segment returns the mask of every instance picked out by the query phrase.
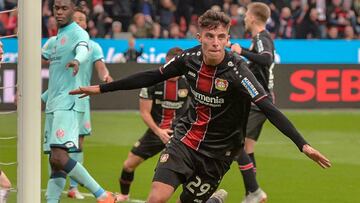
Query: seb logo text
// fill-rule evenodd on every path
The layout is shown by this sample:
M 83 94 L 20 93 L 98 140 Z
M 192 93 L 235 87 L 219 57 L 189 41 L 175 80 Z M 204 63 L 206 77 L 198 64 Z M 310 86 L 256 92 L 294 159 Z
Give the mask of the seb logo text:
M 295 102 L 305 102 L 309 101 L 314 100 L 318 102 L 360 102 L 360 69 L 343 69 L 345 70 L 337 69 L 324 69 L 316 70 L 304 69 L 302 70 L 298 70 L 292 73 L 290 77 L 290 82 L 292 86 L 295 90 L 290 93 L 290 101 Z

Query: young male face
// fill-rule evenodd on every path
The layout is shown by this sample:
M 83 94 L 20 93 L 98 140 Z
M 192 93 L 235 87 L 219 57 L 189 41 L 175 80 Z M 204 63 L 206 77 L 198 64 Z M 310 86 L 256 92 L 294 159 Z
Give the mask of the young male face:
M 72 18 L 74 22 L 75 22 L 81 27 L 84 29 L 86 29 L 87 28 L 86 15 L 83 13 L 79 11 L 75 11 Z
M 249 32 L 251 32 L 251 28 L 254 23 L 255 18 L 252 12 L 248 9 L 245 14 L 244 22 L 245 24 L 245 30 Z
M 202 46 L 203 55 L 206 62 L 213 62 L 216 64 L 207 64 L 210 65 L 216 65 L 222 61 L 225 53 L 225 47 L 229 40 L 228 29 L 229 28 L 222 26 L 224 25 L 220 25 L 215 28 L 201 28 L 201 30 L 198 36 L 198 40 L 199 40 Z
M 54 15 L 56 19 L 57 23 L 59 27 L 63 27 L 67 25 L 72 22 L 72 18 L 74 13 L 75 4 L 71 1 L 73 0 L 55 0 L 53 8 Z

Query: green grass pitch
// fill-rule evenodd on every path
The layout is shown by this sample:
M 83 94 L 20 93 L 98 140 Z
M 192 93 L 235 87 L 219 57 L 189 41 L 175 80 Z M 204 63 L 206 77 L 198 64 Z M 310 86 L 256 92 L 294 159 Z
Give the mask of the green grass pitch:
M 309 142 L 331 159 L 333 165 L 331 169 L 323 170 L 298 151 L 294 144 L 284 136 L 267 121 L 256 149 L 256 155 L 258 167 L 258 180 L 261 186 L 268 194 L 270 203 L 330 203 L 334 202 L 351 203 L 359 201 L 358 195 L 360 186 L 360 111 L 323 111 L 285 111 L 286 114 Z M 93 120 L 93 135 L 85 140 L 85 165 L 96 180 L 109 191 L 119 192 L 118 179 L 122 165 L 132 144 L 142 135 L 146 128 L 138 114 L 134 112 L 94 112 L 92 116 Z M 149 190 L 154 168 L 158 157 L 157 156 L 143 163 L 136 172 L 134 181 L 131 190 L 131 198 L 141 200 L 145 200 Z M 244 190 L 241 176 L 237 168 L 237 164 L 234 163 L 231 169 L 224 178 L 220 186 L 230 193 L 226 202 L 233 203 L 239 203 L 244 195 Z M 11 162 L 16 160 L 16 140 L 0 140 L 0 162 Z M 0 137 L 16 136 L 16 115 L 0 115 Z M 7 174 L 16 187 L 16 166 L 0 166 Z M 47 178 L 47 158 L 43 155 L 42 170 L 42 189 L 46 188 Z M 84 200 L 71 200 L 63 196 L 62 203 L 86 202 L 95 202 L 94 198 L 88 197 Z M 16 193 L 11 193 L 8 203 L 16 203 Z M 179 193 L 180 187 L 170 202 L 174 202 Z M 87 192 L 84 188 L 80 190 Z M 44 203 L 44 192 L 42 198 Z

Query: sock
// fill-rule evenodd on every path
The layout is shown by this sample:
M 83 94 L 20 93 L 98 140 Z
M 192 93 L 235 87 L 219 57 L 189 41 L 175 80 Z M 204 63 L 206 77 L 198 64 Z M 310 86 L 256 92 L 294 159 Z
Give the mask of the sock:
M 244 150 L 242 150 L 237 159 L 240 171 L 242 174 L 243 179 L 247 195 L 249 192 L 253 192 L 257 190 L 259 188 L 255 175 L 253 168 L 253 163 L 252 163 L 250 158 L 246 153 Z
M 69 156 L 73 159 L 79 163 L 83 164 L 83 152 L 79 152 L 77 153 L 70 153 Z M 78 187 L 78 183 L 72 178 L 70 176 L 70 189 L 72 188 L 76 188 Z
M 254 153 L 249 153 L 251 154 L 248 154 L 253 164 L 254 168 L 255 176 L 256 174 L 256 163 Z
M 76 181 L 81 185 L 88 189 L 97 199 L 101 197 L 104 193 L 106 195 L 105 191 L 93 178 L 88 172 L 81 164 L 70 158 L 69 159 L 68 163 L 64 166 L 64 171 L 68 173 L 68 175 Z
M 122 194 L 127 195 L 129 194 L 131 184 L 134 178 L 134 172 L 126 172 L 123 168 L 121 175 L 120 179 L 119 177 L 120 190 Z
M 5 188 L 0 188 L 0 203 L 2 202 L 6 203 L 7 198 L 9 193 L 9 189 Z M 0 173 L 1 175 L 1 171 Z
M 66 174 L 60 171 L 59 171 L 52 173 L 52 174 L 48 182 L 46 194 L 46 197 L 47 203 L 58 203 L 60 199 L 61 194 L 65 186 L 66 182 Z

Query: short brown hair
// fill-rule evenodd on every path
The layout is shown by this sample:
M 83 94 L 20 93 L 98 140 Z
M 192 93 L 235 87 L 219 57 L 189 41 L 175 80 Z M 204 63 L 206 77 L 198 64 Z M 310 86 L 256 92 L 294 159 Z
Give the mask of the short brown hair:
M 79 7 L 75 7 L 74 12 L 79 12 L 85 15 L 86 19 L 88 19 L 88 17 L 86 12 L 83 8 Z
M 182 49 L 178 47 L 173 47 L 175 48 L 172 48 L 167 52 L 166 57 L 168 58 L 172 58 L 176 56 L 181 54 L 183 51 Z
M 255 3 L 250 3 L 247 7 L 248 10 L 254 15 L 256 19 L 265 24 L 270 16 L 271 12 L 269 7 L 264 3 L 258 2 L 253 2 Z
M 213 10 L 207 10 L 204 14 L 199 17 L 198 22 L 199 27 L 202 28 L 216 29 L 217 27 L 222 26 L 226 28 L 229 28 L 230 26 L 230 17 L 228 16 L 223 12 L 221 12 Z

